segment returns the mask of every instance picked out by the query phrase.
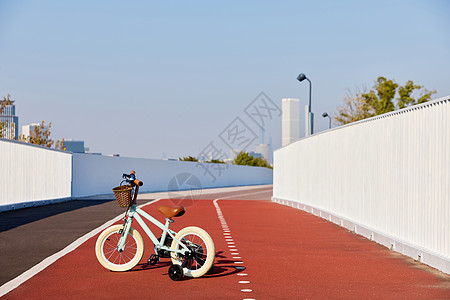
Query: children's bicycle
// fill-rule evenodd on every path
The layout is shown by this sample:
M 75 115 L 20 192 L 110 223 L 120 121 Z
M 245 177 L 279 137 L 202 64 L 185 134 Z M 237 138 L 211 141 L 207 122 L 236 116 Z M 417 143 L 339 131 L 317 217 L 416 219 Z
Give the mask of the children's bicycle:
M 171 218 L 183 216 L 186 210 L 181 206 L 172 207 L 168 206 L 161 206 L 157 209 L 165 216 L 167 222 L 163 224 L 141 209 L 136 204 L 139 188 L 144 183 L 137 179 L 134 170 L 129 174 L 123 174 L 123 180 L 119 186 L 113 189 L 120 207 L 128 207 L 122 225 L 114 225 L 104 230 L 97 239 L 95 249 L 97 258 L 102 266 L 112 271 L 126 271 L 132 269 L 141 261 L 144 251 L 144 244 L 143 239 L 139 232 L 131 226 L 134 218 L 153 242 L 155 253 L 151 255 L 147 262 L 150 265 L 155 265 L 163 258 L 170 258 L 172 262 L 168 273 L 170 278 L 175 281 L 181 280 L 183 276 L 192 277 L 200 277 L 212 270 L 215 256 L 215 247 L 212 239 L 206 231 L 198 227 L 191 226 L 183 229 L 177 233 L 168 227 L 175 221 Z M 162 230 L 161 238 L 156 237 L 143 220 L 142 217 L 153 223 Z M 127 185 L 122 185 L 125 181 Z

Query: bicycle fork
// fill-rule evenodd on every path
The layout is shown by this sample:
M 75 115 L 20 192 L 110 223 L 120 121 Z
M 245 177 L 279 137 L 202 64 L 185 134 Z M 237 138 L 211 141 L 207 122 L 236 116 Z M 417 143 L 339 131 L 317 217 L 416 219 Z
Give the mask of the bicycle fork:
M 132 216 L 128 215 L 128 217 L 126 217 L 123 224 L 123 228 L 118 232 L 121 233 L 121 236 L 118 242 L 117 247 L 118 252 L 123 252 L 128 234 L 131 228 L 132 218 Z

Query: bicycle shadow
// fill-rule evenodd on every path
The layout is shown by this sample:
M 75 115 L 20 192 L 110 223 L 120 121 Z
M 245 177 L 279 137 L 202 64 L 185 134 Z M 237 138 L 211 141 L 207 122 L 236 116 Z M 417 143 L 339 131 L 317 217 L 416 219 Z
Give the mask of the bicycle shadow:
M 245 266 L 237 266 L 234 264 L 236 260 L 232 260 L 223 255 L 224 251 L 217 251 L 216 254 L 213 269 L 208 272 L 208 273 L 201 277 L 201 279 L 214 278 L 218 278 L 237 274 L 245 270 Z M 182 280 L 189 280 L 194 278 L 184 276 Z
M 172 264 L 172 263 L 169 258 L 169 260 L 163 261 L 161 261 L 154 265 L 150 265 L 146 262 L 138 264 L 136 267 L 129 271 L 132 272 L 139 271 L 156 269 L 165 268 L 169 268 Z
M 223 255 L 224 251 L 220 251 L 216 253 L 216 256 L 213 270 L 209 273 L 205 275 L 205 278 L 214 277 L 221 277 L 233 275 L 245 270 L 245 266 L 236 266 L 235 264 L 236 260 L 229 259 L 227 256 Z
M 246 268 L 243 266 L 237 266 L 233 264 L 237 261 L 236 260 L 232 260 L 223 255 L 223 251 L 217 251 L 216 254 L 213 269 L 209 272 L 200 278 L 216 278 L 233 275 L 243 271 Z M 172 264 L 171 259 L 158 262 L 156 265 L 150 265 L 146 262 L 140 263 L 134 268 L 127 272 L 135 272 L 140 271 L 157 269 L 166 268 L 168 269 Z M 189 280 L 194 278 L 185 276 L 182 280 Z M 167 272 L 162 275 L 168 275 L 168 272 Z

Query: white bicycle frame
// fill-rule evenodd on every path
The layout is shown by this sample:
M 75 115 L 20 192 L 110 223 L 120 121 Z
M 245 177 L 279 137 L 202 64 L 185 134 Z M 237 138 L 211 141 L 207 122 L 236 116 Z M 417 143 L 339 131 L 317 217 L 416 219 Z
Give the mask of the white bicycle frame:
M 175 222 L 169 218 L 166 218 L 166 222 L 165 225 L 163 224 L 134 204 L 132 204 L 126 217 L 124 221 L 124 228 L 121 234 L 117 247 L 118 251 L 121 252 L 123 251 L 125 245 L 126 239 L 131 228 L 133 217 L 138 222 L 148 236 L 152 241 L 155 247 L 155 254 L 158 254 L 158 250 L 164 250 L 172 252 L 178 254 L 185 255 L 185 253 L 191 251 L 182 242 L 175 237 L 177 233 L 174 231 L 169 229 L 169 224 Z M 143 217 L 158 227 L 163 230 L 160 242 L 153 233 L 148 227 L 142 218 Z M 181 246 L 179 249 L 172 249 L 164 244 L 167 236 L 168 235 L 174 240 Z

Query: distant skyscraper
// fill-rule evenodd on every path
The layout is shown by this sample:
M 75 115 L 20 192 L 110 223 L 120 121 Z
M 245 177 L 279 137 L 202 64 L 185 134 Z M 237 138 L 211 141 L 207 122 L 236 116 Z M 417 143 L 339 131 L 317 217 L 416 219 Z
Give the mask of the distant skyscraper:
M 19 134 L 19 129 L 18 118 L 15 114 L 15 108 L 14 101 L 9 100 L 9 96 L 8 94 L 8 98 L 4 100 L 0 100 L 0 102 L 4 108 L 0 115 L 0 121 L 4 123 L 5 123 L 5 128 L 4 126 L 2 134 L 5 138 L 10 139 L 17 139 Z
M 300 134 L 300 118 L 299 99 L 291 98 L 283 98 L 282 101 L 282 146 L 285 146 L 293 142 L 297 141 L 300 137 L 299 132 Z

